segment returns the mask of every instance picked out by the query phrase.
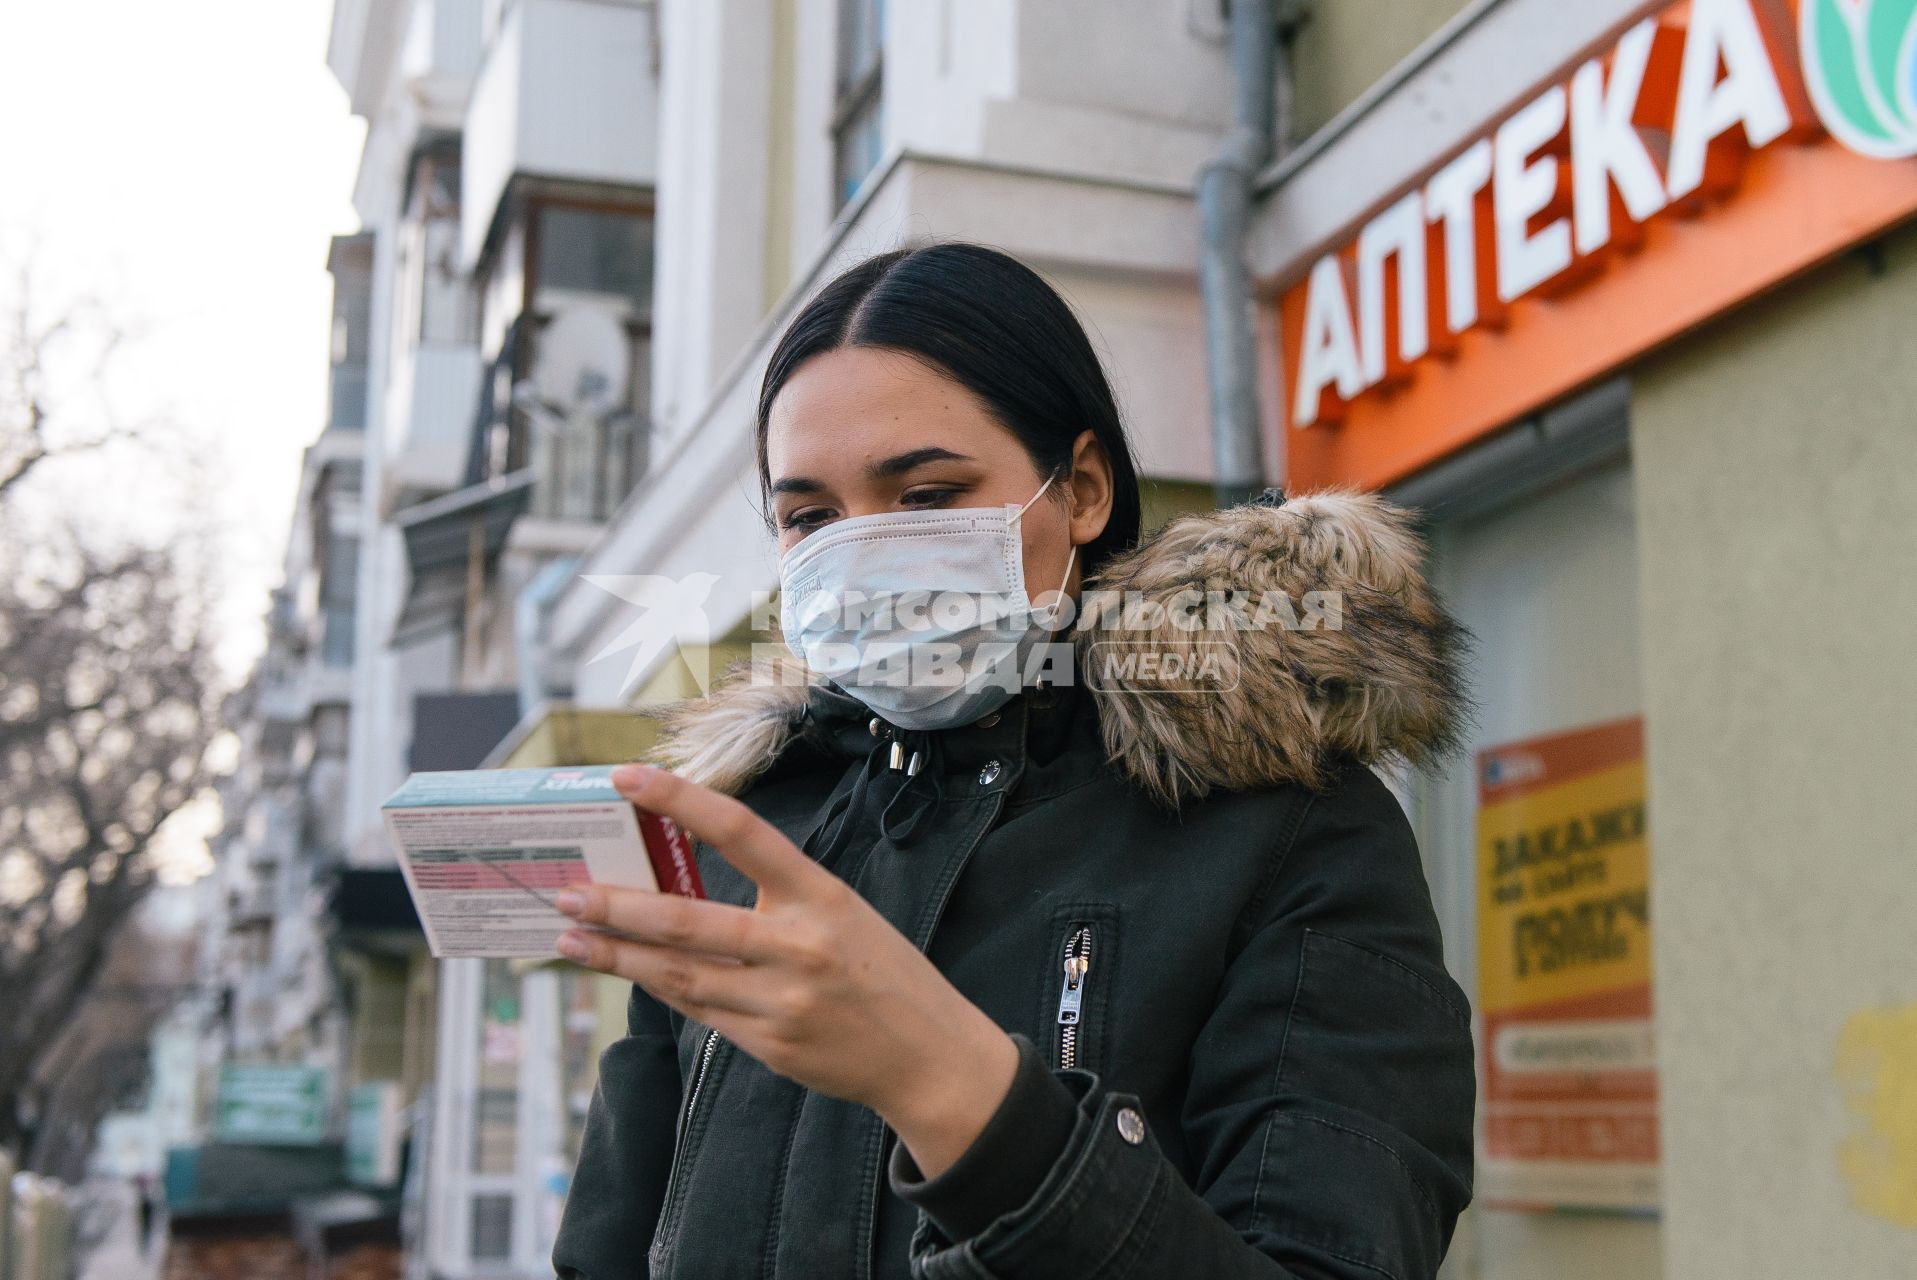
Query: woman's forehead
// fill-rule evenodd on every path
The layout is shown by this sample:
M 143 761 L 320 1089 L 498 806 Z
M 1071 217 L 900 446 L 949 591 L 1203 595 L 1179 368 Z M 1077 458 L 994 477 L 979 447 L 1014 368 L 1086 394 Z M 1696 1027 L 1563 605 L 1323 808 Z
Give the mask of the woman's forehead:
M 917 359 L 899 352 L 868 348 L 846 348 L 812 357 L 791 374 L 769 408 L 766 457 L 772 477 L 826 467 L 841 468 L 912 450 L 938 447 L 987 462 L 1000 453 L 1015 454 L 1019 445 L 968 388 Z

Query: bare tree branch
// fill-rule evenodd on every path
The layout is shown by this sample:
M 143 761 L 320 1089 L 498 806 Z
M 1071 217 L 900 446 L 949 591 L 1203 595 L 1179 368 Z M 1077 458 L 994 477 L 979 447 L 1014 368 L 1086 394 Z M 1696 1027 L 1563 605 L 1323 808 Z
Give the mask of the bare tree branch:
M 154 881 L 150 852 L 168 819 L 212 783 L 207 749 L 220 727 L 220 692 L 205 587 L 179 545 L 101 547 L 77 529 L 16 515 L 12 506 L 49 462 L 140 434 L 113 426 L 76 432 L 54 422 L 47 388 L 49 352 L 56 343 L 86 338 L 102 375 L 121 338 L 106 327 L 83 335 L 84 307 L 36 327 L 24 302 L 0 324 L 0 561 L 0 733 L 0 980 L 8 1009 L 0 1021 L 0 1145 L 21 1146 L 22 1100 L 86 1000 L 109 951 Z M 77 1115 L 98 1108 L 104 1094 L 68 1090 Z

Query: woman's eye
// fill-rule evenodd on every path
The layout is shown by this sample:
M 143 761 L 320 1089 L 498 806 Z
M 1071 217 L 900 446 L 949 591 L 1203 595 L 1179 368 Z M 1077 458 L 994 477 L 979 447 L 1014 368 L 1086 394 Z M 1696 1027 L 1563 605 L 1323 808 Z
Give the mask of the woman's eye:
M 812 529 L 825 522 L 832 514 L 829 509 L 816 508 L 803 510 L 786 516 L 782 523 L 784 528 L 793 529 Z
M 958 495 L 959 490 L 952 488 L 937 488 L 935 489 L 918 489 L 906 492 L 900 499 L 903 504 L 911 506 L 935 506 L 942 505 Z

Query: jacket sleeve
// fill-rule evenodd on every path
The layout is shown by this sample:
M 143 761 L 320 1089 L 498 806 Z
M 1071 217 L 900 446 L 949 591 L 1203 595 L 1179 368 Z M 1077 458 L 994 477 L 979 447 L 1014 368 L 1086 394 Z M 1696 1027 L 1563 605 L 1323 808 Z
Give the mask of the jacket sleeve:
M 1102 1280 L 1184 1275 L 1237 1280 L 1433 1280 L 1471 1194 L 1476 1081 L 1469 1004 L 1443 964 L 1439 929 L 1412 832 L 1394 798 L 1370 770 L 1352 765 L 1332 792 L 1314 797 L 1278 840 L 1269 877 L 1233 931 L 1231 958 L 1207 1020 L 1191 1051 L 1189 1088 L 1177 1116 L 1194 1175 L 1189 1182 L 1162 1152 L 1139 1099 L 1084 1069 L 1020 1072 L 1025 1106 L 1070 1107 L 1071 1136 L 1032 1195 L 956 1241 L 924 1204 L 912 1242 L 912 1274 L 922 1280 Z M 895 1148 L 888 1173 L 894 1191 L 910 1201 L 922 1184 L 903 1144 Z
M 660 1210 L 673 1156 L 682 1083 L 675 1036 L 668 1008 L 635 984 L 628 1002 L 628 1033 L 604 1050 L 582 1137 L 581 1150 L 568 1191 L 551 1259 L 558 1280 L 640 1280 L 648 1274 L 647 1252 Z

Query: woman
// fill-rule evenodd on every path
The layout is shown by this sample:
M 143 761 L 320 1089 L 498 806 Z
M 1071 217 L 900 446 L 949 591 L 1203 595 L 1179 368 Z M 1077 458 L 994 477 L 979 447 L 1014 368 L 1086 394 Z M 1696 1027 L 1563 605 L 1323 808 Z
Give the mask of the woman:
M 768 680 L 763 666 L 674 711 L 661 757 L 676 767 L 618 770 L 623 793 L 695 832 L 709 902 L 595 887 L 563 904 L 584 924 L 560 945 L 578 963 L 632 979 L 628 1034 L 606 1052 L 553 1258 L 561 1277 L 1299 1278 L 1421 1280 L 1434 1275 L 1471 1193 L 1474 1072 L 1468 1001 L 1443 967 L 1439 928 L 1406 817 L 1367 763 L 1431 757 L 1456 735 L 1459 632 L 1429 595 L 1405 516 L 1370 496 L 1323 494 L 1180 518 L 1139 547 L 1140 488 L 1107 379 L 1070 309 L 1034 272 L 989 248 L 947 243 L 885 253 L 845 271 L 803 309 L 772 354 L 759 401 L 758 466 L 781 552 L 785 636 L 812 669 L 797 681 Z M 1016 602 L 1007 618 L 811 607 L 829 595 L 918 589 L 970 600 L 1003 588 Z M 875 656 L 895 642 L 941 644 L 960 657 L 965 680 L 900 679 Z M 1209 593 L 1234 608 L 1222 624 L 1178 603 Z M 1069 645 L 1047 643 L 1081 598 Z

